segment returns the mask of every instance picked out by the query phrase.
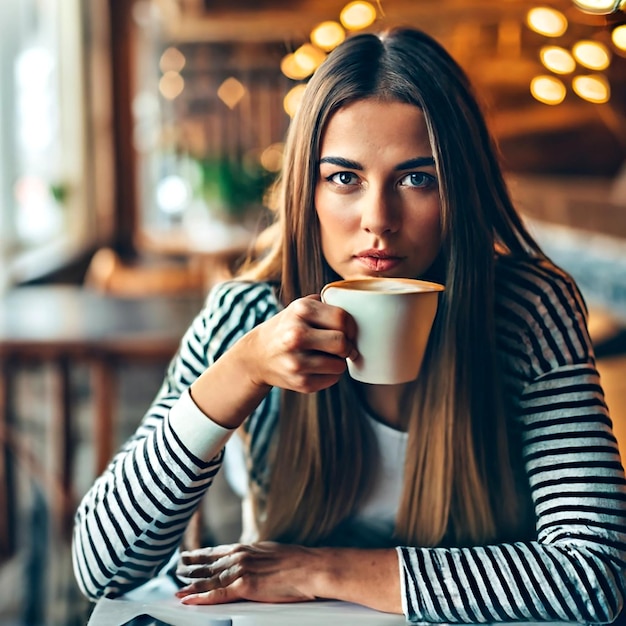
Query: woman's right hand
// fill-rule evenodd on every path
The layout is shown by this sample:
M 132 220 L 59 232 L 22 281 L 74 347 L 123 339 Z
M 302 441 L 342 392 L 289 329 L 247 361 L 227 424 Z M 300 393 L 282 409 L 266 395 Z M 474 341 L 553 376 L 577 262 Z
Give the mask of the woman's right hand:
M 346 369 L 346 358 L 355 358 L 358 354 L 355 346 L 356 326 L 353 318 L 343 309 L 323 303 L 316 294 L 295 300 L 278 314 L 256 327 L 240 340 L 233 348 L 245 355 L 245 369 L 251 380 L 258 385 L 274 386 L 303 393 L 315 392 L 335 384 Z
M 310 295 L 296 300 L 274 316 L 257 326 L 242 337 L 191 385 L 191 396 L 201 411 L 215 422 L 227 428 L 237 428 L 256 407 L 273 387 L 305 393 L 315 392 L 335 384 L 346 369 L 346 358 L 355 358 L 358 354 L 355 347 L 356 327 L 354 319 L 343 309 L 323 303 L 318 295 Z

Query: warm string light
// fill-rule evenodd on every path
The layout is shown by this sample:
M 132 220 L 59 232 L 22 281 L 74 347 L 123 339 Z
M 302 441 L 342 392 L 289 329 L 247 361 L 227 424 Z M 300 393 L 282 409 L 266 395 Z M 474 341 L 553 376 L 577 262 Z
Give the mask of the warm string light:
M 564 34 L 568 27 L 568 21 L 564 14 L 557 10 L 547 7 L 537 7 L 530 10 L 527 15 L 527 24 L 532 30 L 542 35 L 552 37 L 558 37 Z
M 590 102 L 598 104 L 606 103 L 610 98 L 610 87 L 606 78 L 602 75 L 592 75 L 582 76 L 573 77 L 572 87 L 576 94 L 580 97 Z
M 578 42 L 573 46 L 572 51 L 574 57 L 580 64 L 589 69 L 596 70 L 605 70 L 610 64 L 610 53 L 606 46 L 599 42 L 587 40 L 583 40 Z
M 327 51 L 327 52 L 332 50 L 345 40 L 346 34 L 342 25 L 334 21 L 325 21 L 316 26 L 311 33 L 311 39 L 312 43 L 322 50 Z
M 377 16 L 376 9 L 371 3 L 365 1 L 357 0 L 346 5 L 340 13 L 340 20 L 344 27 L 349 30 L 359 30 L 370 26 L 375 20 Z
M 531 94 L 540 102 L 551 105 L 555 105 L 559 104 L 564 100 L 566 93 L 566 88 L 562 81 L 553 76 L 547 75 L 541 75 L 532 79 L 530 86 Z
M 626 7 L 626 0 L 573 0 L 575 6 L 584 12 L 594 14 L 605 15 L 617 12 L 621 8 Z
M 291 53 L 282 58 L 280 67 L 283 74 L 288 78 L 294 80 L 301 80 L 307 78 L 312 72 L 312 70 L 307 69 L 299 65 L 296 59 L 295 53 Z
M 626 51 L 626 24 L 618 26 L 612 31 L 611 35 L 611 39 L 613 43 L 618 49 Z
M 539 54 L 542 64 L 551 72 L 561 75 L 572 74 L 578 65 L 597 72 L 607 69 L 611 62 L 611 52 L 607 46 L 598 41 L 587 39 L 576 42 L 570 51 L 560 46 L 552 45 L 542 47 Z M 526 20 L 529 28 L 546 37 L 559 37 L 565 33 L 568 27 L 567 18 L 559 11 L 546 7 L 535 7 L 528 12 Z M 598 104 L 607 102 L 610 98 L 610 86 L 606 76 L 599 74 L 593 75 L 580 75 L 572 77 L 572 89 L 575 94 L 590 102 Z M 543 103 L 553 105 L 558 104 L 563 101 L 568 91 L 563 81 L 555 76 L 543 75 L 535 77 L 531 82 L 530 91 L 534 98 Z M 584 11 L 583 4 L 590 13 L 609 13 L 626 4 L 626 0 L 574 0 L 575 4 Z M 612 43 L 619 49 L 626 49 L 626 24 L 615 28 L 611 34 Z
M 310 43 L 305 43 L 294 52 L 294 60 L 297 65 L 309 74 L 312 74 L 323 61 L 325 59 L 326 53 Z
M 563 48 L 558 46 L 543 46 L 540 51 L 540 59 L 544 66 L 551 71 L 557 74 L 571 74 L 575 69 L 576 65 L 576 61 L 570 52 Z
M 319 23 L 310 33 L 310 42 L 305 43 L 292 53 L 285 55 L 281 62 L 281 71 L 288 78 L 292 80 L 305 80 L 310 77 L 324 60 L 327 54 L 346 39 L 346 30 L 352 31 L 364 29 L 371 25 L 377 18 L 376 8 L 369 2 L 361 0 L 356 0 L 345 5 L 340 13 L 339 22 L 330 20 Z M 300 85 L 296 85 L 286 96 L 284 100 L 284 109 L 290 117 L 294 115 L 301 97 Z

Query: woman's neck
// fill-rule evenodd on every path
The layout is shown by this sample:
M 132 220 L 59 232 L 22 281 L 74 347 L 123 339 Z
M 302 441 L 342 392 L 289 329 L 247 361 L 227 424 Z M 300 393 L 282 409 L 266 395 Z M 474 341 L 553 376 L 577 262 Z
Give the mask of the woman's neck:
M 408 388 L 408 383 L 393 385 L 371 385 L 353 381 L 357 393 L 365 403 L 372 413 L 381 421 L 391 427 L 402 431 L 406 431 L 408 426 L 408 414 L 406 410 L 403 411 L 405 394 Z

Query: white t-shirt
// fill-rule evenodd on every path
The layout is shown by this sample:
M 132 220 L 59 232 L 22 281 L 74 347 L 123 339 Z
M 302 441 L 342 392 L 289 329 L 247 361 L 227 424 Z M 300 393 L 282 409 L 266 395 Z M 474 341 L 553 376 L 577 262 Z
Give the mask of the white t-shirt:
M 379 451 L 379 469 L 373 486 L 352 520 L 355 527 L 360 529 L 365 533 L 383 537 L 392 537 L 403 486 L 404 466 L 408 434 L 382 423 L 366 412 L 366 418 L 370 421 Z M 234 492 L 242 498 L 243 504 L 242 520 L 243 528 L 241 542 L 255 541 L 258 534 L 250 502 L 244 446 L 239 434 L 235 432 L 226 445 L 223 469 L 227 480 Z

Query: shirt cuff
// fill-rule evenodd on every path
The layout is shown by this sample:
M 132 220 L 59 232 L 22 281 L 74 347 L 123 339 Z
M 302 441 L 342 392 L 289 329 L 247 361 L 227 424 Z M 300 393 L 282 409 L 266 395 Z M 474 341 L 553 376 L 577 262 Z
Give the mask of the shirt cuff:
M 191 397 L 190 390 L 186 389 L 170 410 L 169 421 L 172 429 L 191 453 L 202 460 L 208 461 L 217 455 L 235 431 L 224 427 L 214 422 L 200 410 Z
M 402 609 L 405 617 L 407 621 L 412 618 L 409 613 L 407 599 L 408 591 L 406 588 L 405 580 L 404 563 L 403 555 L 401 547 L 396 547 L 396 551 L 398 559 L 399 574 L 400 578 L 401 596 Z

